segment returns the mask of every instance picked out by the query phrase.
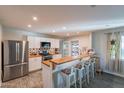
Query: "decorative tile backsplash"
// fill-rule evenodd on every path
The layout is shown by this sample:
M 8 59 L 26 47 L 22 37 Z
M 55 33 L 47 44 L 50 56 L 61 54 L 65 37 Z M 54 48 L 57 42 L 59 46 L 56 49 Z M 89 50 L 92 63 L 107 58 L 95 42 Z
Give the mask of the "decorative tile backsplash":
M 60 49 L 58 48 L 29 48 L 29 55 L 34 54 L 38 54 L 42 52 L 44 50 L 50 51 L 48 52 L 50 53 L 59 53 L 60 51 Z

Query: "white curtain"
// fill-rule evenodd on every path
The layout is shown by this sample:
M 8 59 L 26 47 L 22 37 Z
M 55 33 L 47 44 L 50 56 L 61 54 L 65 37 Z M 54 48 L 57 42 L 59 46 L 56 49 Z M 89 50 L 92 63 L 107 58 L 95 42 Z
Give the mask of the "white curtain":
M 113 34 L 111 33 L 107 34 L 107 61 L 106 68 L 108 71 L 120 74 L 123 74 L 124 76 L 124 35 L 123 34 L 119 32 L 115 32 L 114 34 L 114 38 L 113 39 Z M 114 42 L 116 43 L 112 44 L 112 40 L 116 41 Z

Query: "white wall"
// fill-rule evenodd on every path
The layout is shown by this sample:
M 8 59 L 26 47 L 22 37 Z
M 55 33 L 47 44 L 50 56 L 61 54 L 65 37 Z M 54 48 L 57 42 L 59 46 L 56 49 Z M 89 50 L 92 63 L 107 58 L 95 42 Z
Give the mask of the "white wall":
M 71 41 L 77 41 L 78 39 L 79 43 L 79 48 L 82 49 L 84 47 L 91 48 L 92 47 L 92 43 L 90 42 L 92 42 L 91 38 L 92 40 L 91 35 L 92 37 L 91 33 L 89 34 L 80 36 L 74 37 L 69 38 L 64 41 L 68 41 L 69 43 L 69 55 L 71 55 Z
M 105 70 L 106 60 L 106 50 L 107 46 L 106 48 L 107 45 L 107 41 L 106 43 L 107 39 L 106 41 L 107 37 L 106 39 L 106 34 L 103 34 L 105 33 L 101 31 L 99 32 L 98 30 L 97 32 L 93 32 L 92 35 L 92 46 L 95 50 L 97 54 L 100 58 L 100 64 L 102 69 Z
M 1 85 L 1 71 L 2 73 L 1 68 L 1 47 L 2 35 L 2 26 L 0 24 L 0 87 Z

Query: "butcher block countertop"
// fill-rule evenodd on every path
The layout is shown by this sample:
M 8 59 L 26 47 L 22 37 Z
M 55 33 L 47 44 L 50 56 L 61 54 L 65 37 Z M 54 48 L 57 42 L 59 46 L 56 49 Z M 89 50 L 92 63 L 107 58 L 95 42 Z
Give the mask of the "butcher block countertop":
M 29 58 L 34 58 L 41 57 L 43 56 L 38 54 L 36 55 L 31 54 L 33 55 L 29 55 Z M 52 55 L 59 55 L 59 53 L 49 53 Z
M 86 55 L 75 56 L 77 57 L 67 56 L 62 58 L 54 59 L 53 59 L 49 61 L 57 65 L 61 64 L 72 61 L 83 58 L 89 57 L 91 56 L 84 54 Z
M 53 59 L 41 62 L 44 64 L 48 66 L 50 66 L 50 63 L 53 63 L 54 66 L 57 65 L 69 62 L 83 58 L 86 58 L 84 59 L 88 58 L 88 60 L 90 56 L 87 54 L 83 55 L 77 56 L 76 57 L 68 56 L 61 58 Z
M 41 57 L 41 55 L 29 55 L 29 58 L 32 58 Z
M 41 62 L 42 63 L 50 67 L 50 60 L 45 61 Z

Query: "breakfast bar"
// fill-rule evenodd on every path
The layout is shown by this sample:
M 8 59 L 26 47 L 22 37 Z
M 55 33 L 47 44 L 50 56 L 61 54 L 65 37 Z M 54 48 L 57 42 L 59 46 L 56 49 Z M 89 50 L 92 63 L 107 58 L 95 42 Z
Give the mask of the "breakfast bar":
M 74 66 L 79 63 L 80 63 L 80 60 L 87 60 L 91 57 L 87 54 L 83 54 L 85 55 L 73 56 L 68 56 L 61 58 L 54 59 L 50 60 L 44 61 L 40 64 L 42 64 L 42 75 L 43 83 L 43 87 L 48 88 L 60 87 L 61 82 L 63 82 L 62 80 L 61 71 L 66 68 Z

